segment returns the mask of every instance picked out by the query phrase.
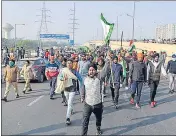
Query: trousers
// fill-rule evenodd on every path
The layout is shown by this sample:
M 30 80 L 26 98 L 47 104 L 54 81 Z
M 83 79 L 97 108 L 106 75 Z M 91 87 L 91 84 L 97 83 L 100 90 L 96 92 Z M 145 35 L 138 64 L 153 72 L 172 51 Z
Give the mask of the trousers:
M 101 126 L 102 116 L 103 111 L 103 107 L 102 103 L 98 104 L 93 106 L 89 105 L 85 102 L 84 104 L 83 115 L 82 131 L 82 133 L 81 131 L 82 135 L 81 133 L 82 136 L 87 135 L 89 122 L 90 117 L 92 113 L 93 112 L 96 118 L 96 126 L 99 127 Z
M 72 110 L 73 110 L 73 102 L 75 94 L 75 92 L 70 92 L 64 91 L 64 94 L 67 100 L 68 108 L 67 106 L 67 111 L 66 118 L 70 118 Z
M 156 93 L 157 88 L 159 84 L 159 81 L 154 81 L 150 80 L 149 82 L 150 92 L 150 96 L 151 102 L 154 102 L 154 100 Z
M 169 84 L 169 89 L 172 90 L 176 89 L 176 74 L 169 73 L 169 81 L 170 79 Z
M 139 104 L 141 95 L 142 88 L 143 86 L 143 82 L 139 81 L 132 81 L 131 88 L 131 96 L 134 100 L 134 98 L 137 91 L 137 99 L 136 100 L 137 104 Z
M 57 77 L 51 77 L 50 82 L 50 97 L 53 97 L 56 85 Z
M 4 96 L 5 97 L 7 97 L 10 91 L 11 84 L 14 88 L 16 96 L 18 93 L 18 89 L 17 82 L 6 82 L 6 90 Z
M 31 79 L 25 79 L 25 84 L 24 91 L 26 91 L 30 89 L 31 89 L 30 80 Z

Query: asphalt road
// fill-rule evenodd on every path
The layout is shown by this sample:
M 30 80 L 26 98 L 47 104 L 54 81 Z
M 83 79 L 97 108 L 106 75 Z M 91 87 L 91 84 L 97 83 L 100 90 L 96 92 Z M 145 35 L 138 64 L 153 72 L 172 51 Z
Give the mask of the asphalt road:
M 24 86 L 24 82 L 19 84 L 20 98 L 16 99 L 13 89 L 9 94 L 8 98 L 8 102 L 2 102 L 2 135 L 68 135 L 80 135 L 81 131 L 82 116 L 83 104 L 79 100 L 79 96 L 77 95 L 74 102 L 74 108 L 75 114 L 71 118 L 72 123 L 71 126 L 66 126 L 65 121 L 66 109 L 61 102 L 61 95 L 56 95 L 54 100 L 49 100 L 49 86 L 48 81 L 44 83 L 32 83 L 33 91 L 29 93 L 24 95 L 22 92 Z M 157 92 L 156 99 L 158 106 L 154 108 L 150 108 L 149 103 L 149 89 L 147 86 L 143 88 L 143 91 L 141 99 L 142 109 L 137 109 L 132 105 L 129 104 L 129 92 L 122 89 L 120 90 L 119 109 L 116 110 L 112 105 L 110 94 L 110 91 L 108 90 L 109 94 L 107 98 L 105 98 L 103 116 L 102 127 L 103 135 L 154 135 L 172 135 L 176 134 L 176 94 L 168 94 L 168 81 L 161 81 Z M 93 114 L 92 114 L 89 125 L 89 129 L 88 134 L 93 136 L 96 132 L 95 125 L 95 118 Z M 5 88 L 5 84 L 2 84 L 2 95 L 4 94 Z

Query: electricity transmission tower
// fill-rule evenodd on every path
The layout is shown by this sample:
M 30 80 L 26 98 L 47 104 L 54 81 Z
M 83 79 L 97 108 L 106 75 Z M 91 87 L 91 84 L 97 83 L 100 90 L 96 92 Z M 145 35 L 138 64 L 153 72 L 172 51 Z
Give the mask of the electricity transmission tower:
M 42 9 L 40 9 L 41 13 L 41 15 L 37 15 L 35 16 L 39 16 L 42 18 L 38 21 L 34 21 L 37 22 L 41 23 L 40 24 L 40 25 L 37 37 L 38 37 L 39 45 L 40 49 L 42 45 L 41 44 L 40 34 L 47 34 L 48 32 L 47 22 L 52 23 L 52 22 L 47 20 L 48 17 L 52 17 L 46 14 L 49 12 L 51 13 L 51 11 L 47 9 L 46 10 L 45 2 L 44 0 Z
M 75 18 L 75 14 L 76 10 L 75 3 L 74 4 L 74 8 L 69 10 L 71 11 L 69 12 L 73 12 L 69 15 L 72 16 L 69 20 L 71 20 L 71 23 L 68 23 L 72 25 L 71 30 L 73 31 L 69 32 L 72 34 L 72 39 L 74 42 L 75 44 L 75 30 L 79 28 L 76 28 L 75 26 L 80 24 L 76 23 L 76 20 L 79 20 Z M 74 44 L 73 45 L 74 47 Z

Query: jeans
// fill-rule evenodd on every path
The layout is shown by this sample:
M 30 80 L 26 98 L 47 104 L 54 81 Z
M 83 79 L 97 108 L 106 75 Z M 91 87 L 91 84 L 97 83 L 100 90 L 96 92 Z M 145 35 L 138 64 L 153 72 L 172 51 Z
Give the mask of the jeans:
M 112 100 L 113 100 L 115 104 L 118 104 L 119 95 L 119 91 L 120 87 L 119 88 L 115 87 L 115 89 L 111 87 L 110 86 L 112 96 Z
M 51 77 L 50 82 L 50 97 L 53 97 L 56 85 L 57 77 Z
M 143 82 L 139 81 L 133 81 L 131 85 L 131 89 L 132 93 L 131 91 L 131 96 L 134 100 L 134 98 L 137 90 L 137 101 L 136 99 L 137 104 L 139 104 L 141 95 L 142 88 L 143 86 Z
M 154 100 L 156 93 L 157 88 L 159 84 L 159 81 L 154 81 L 150 80 L 149 82 L 150 92 L 150 96 L 151 102 L 154 102 Z
M 169 84 L 169 88 L 171 91 L 175 89 L 176 89 L 176 74 L 169 73 L 169 81 L 170 79 Z
M 84 136 L 82 135 L 87 135 L 88 128 L 89 122 L 90 117 L 92 113 L 93 112 L 96 118 L 96 126 L 99 127 L 101 126 L 102 116 L 103 111 L 103 107 L 102 103 L 98 104 L 93 106 L 89 105 L 85 102 L 84 104 L 83 115 L 83 119 L 82 130 L 82 134 L 80 135 Z
M 73 102 L 75 94 L 75 92 L 70 92 L 64 91 L 64 94 L 67 100 L 68 108 L 67 106 L 67 111 L 66 118 L 70 118 L 72 110 L 73 110 Z

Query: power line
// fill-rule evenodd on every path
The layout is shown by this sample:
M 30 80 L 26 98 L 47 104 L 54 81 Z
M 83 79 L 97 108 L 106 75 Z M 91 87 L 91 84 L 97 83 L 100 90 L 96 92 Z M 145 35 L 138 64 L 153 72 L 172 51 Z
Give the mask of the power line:
M 72 39 L 74 42 L 75 44 L 75 30 L 79 28 L 76 28 L 75 26 L 80 24 L 76 23 L 76 20 L 79 20 L 75 18 L 76 11 L 75 2 L 74 5 L 73 9 L 70 9 L 70 12 L 73 12 L 69 15 L 73 17 L 68 20 L 71 20 L 71 23 L 68 23 L 72 25 L 72 27 L 70 29 L 73 31 L 69 33 L 72 33 Z
M 38 34 L 39 47 L 41 48 L 41 43 L 40 34 L 42 33 L 47 34 L 48 32 L 48 28 L 47 23 L 52 23 L 52 22 L 47 20 L 48 17 L 52 17 L 50 16 L 48 16 L 47 13 L 48 12 L 52 13 L 51 12 L 51 11 L 47 9 L 46 8 L 45 2 L 44 0 L 42 9 L 40 9 L 41 13 L 41 15 L 37 15 L 35 16 L 40 16 L 41 18 L 41 20 L 40 21 L 36 21 L 34 22 L 39 22 L 40 24 Z

